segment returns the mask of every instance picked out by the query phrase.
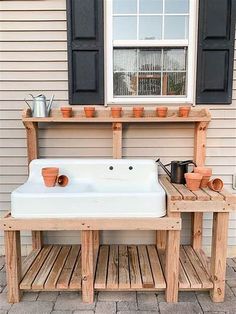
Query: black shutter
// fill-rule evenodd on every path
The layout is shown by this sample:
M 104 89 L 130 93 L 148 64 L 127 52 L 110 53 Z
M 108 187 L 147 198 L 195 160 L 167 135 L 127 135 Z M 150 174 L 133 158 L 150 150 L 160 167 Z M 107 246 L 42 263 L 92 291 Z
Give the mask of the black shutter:
M 70 104 L 104 104 L 104 40 L 103 5 L 103 0 L 67 0 L 67 6 L 68 50 L 69 91 L 69 100 Z
M 215 103 L 227 104 L 231 103 L 232 99 L 233 64 L 234 54 L 235 15 L 235 4 L 236 0 L 199 0 L 199 16 L 198 39 L 197 81 L 196 102 L 199 104 L 210 104 Z

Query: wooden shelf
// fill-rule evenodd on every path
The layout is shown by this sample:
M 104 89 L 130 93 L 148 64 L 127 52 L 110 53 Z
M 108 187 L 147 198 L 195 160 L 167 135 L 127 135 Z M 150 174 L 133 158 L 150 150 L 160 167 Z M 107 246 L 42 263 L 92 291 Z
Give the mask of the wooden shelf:
M 165 176 L 159 176 L 159 181 L 165 190 L 167 195 L 167 208 L 169 212 L 231 212 L 236 210 L 236 195 L 230 193 L 224 189 L 219 192 L 215 192 L 208 188 L 203 188 L 196 191 L 192 191 L 188 190 L 186 186 L 182 184 L 171 183 L 169 177 Z
M 98 109 L 94 118 L 86 118 L 84 114 L 83 109 L 78 109 L 78 107 L 73 108 L 73 116 L 70 118 L 63 118 L 59 109 L 52 109 L 50 117 L 43 118 L 31 117 L 31 113 L 29 109 L 23 112 L 22 119 L 24 123 L 30 122 L 47 123 L 53 122 L 60 123 L 111 123 L 119 122 L 122 123 L 142 123 L 173 122 L 208 122 L 211 120 L 211 116 L 209 110 L 205 108 L 191 108 L 190 115 L 186 118 L 178 117 L 178 107 L 169 107 L 168 111 L 168 115 L 166 118 L 162 118 L 156 117 L 155 109 L 145 109 L 145 116 L 141 118 L 134 118 L 132 115 L 132 109 L 126 108 L 123 107 L 123 114 L 121 118 L 117 118 L 115 119 L 110 116 L 110 108 Z
M 101 245 L 99 251 L 96 268 L 94 284 L 95 290 L 139 291 L 138 290 L 155 291 L 166 290 L 166 283 L 163 270 L 165 262 L 165 256 L 164 251 L 157 250 L 155 245 Z M 23 261 L 22 272 L 22 279 L 20 285 L 20 290 L 53 291 L 74 291 L 81 290 L 82 275 L 81 274 L 81 249 L 80 245 L 48 245 L 40 249 L 32 251 L 28 257 Z M 213 288 L 208 268 L 209 261 L 202 250 L 196 251 L 190 246 L 181 246 L 180 251 L 180 259 L 179 290 L 207 290 Z

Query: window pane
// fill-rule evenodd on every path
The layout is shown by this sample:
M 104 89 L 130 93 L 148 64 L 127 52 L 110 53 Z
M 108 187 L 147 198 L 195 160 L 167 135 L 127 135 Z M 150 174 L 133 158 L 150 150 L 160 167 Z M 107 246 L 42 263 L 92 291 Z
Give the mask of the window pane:
M 113 13 L 116 14 L 135 14 L 137 11 L 137 0 L 113 0 Z
M 161 69 L 161 49 L 157 50 L 156 48 L 155 50 L 149 49 L 140 49 L 139 54 L 139 70 L 142 71 L 160 71 Z
M 115 49 L 114 52 L 114 71 L 128 71 L 132 72 L 137 70 L 137 50 L 135 49 Z
M 138 95 L 160 95 L 161 93 L 161 73 L 153 72 L 146 72 L 148 73 L 141 72 L 138 76 Z
M 148 40 L 161 39 L 162 31 L 162 17 L 158 16 L 140 16 L 139 23 L 139 39 L 144 40 Z
M 141 14 L 161 14 L 163 10 L 163 1 L 161 0 L 140 0 L 139 5 L 139 10 Z
M 113 75 L 113 90 L 114 96 L 133 96 L 137 95 L 137 75 L 136 73 L 126 72 L 115 72 Z
M 189 11 L 189 1 L 187 0 L 165 0 L 165 13 L 188 13 Z
M 120 17 L 113 17 L 113 40 L 120 40 L 137 39 L 137 28 L 136 26 L 137 22 L 137 18 L 132 16 L 124 16 Z
M 164 64 L 163 69 L 166 70 L 174 71 L 175 70 L 186 70 L 186 50 L 182 48 L 180 49 L 164 49 Z
M 164 39 L 187 39 L 188 37 L 188 17 L 184 16 L 165 16 L 165 24 L 164 28 L 165 30 Z
M 184 72 L 172 72 L 170 73 L 163 73 L 162 90 L 162 94 L 165 95 L 185 95 L 186 93 L 186 73 Z

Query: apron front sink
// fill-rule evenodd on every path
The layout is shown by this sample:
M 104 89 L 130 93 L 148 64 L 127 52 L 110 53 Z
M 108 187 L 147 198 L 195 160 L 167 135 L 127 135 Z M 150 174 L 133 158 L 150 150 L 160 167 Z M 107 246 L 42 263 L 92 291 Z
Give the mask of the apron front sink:
M 166 214 L 165 191 L 158 182 L 157 169 L 157 165 L 153 160 L 139 159 L 122 159 L 118 160 L 110 159 L 37 159 L 30 162 L 30 172 L 27 182 L 12 192 L 11 196 L 12 210 L 12 216 L 18 218 L 39 218 L 102 217 L 161 217 Z M 46 187 L 41 176 L 41 169 L 45 167 L 58 167 L 61 174 L 68 176 L 69 180 L 69 184 L 65 187 L 56 186 L 54 187 Z

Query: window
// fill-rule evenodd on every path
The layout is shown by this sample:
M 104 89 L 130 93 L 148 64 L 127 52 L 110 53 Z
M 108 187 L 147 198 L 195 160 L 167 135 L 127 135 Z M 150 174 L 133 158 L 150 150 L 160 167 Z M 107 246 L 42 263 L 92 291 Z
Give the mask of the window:
M 107 103 L 134 103 L 193 102 L 193 90 L 195 55 L 196 27 L 196 1 L 192 0 L 106 0 L 106 23 L 105 27 L 106 33 L 106 88 L 107 92 L 106 99 Z

